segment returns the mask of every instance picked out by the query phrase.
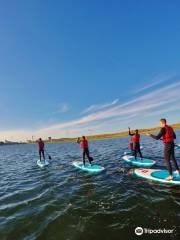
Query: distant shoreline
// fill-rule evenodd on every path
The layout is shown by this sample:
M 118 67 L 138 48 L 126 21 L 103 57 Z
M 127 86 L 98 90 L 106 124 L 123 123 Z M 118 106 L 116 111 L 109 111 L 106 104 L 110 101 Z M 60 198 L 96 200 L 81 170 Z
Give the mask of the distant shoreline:
M 18 145 L 27 144 L 24 142 L 11 142 L 7 143 L 2 141 L 0 141 L 0 146 L 5 146 L 14 145 Z
M 93 135 L 86 135 L 87 139 L 90 140 L 99 140 L 115 138 L 123 137 L 128 136 L 128 131 L 124 131 L 122 132 L 112 133 Z M 74 142 L 78 139 L 76 138 L 58 138 L 60 139 L 54 139 L 44 141 L 47 143 L 66 142 Z M 160 127 L 157 127 L 153 128 L 149 128 L 139 129 L 139 131 L 141 134 L 144 133 L 151 133 L 156 132 L 160 130 Z M 175 129 L 180 129 L 180 123 L 175 123 L 177 124 L 171 124 L 171 126 Z M 28 142 L 31 143 L 36 143 L 34 142 Z

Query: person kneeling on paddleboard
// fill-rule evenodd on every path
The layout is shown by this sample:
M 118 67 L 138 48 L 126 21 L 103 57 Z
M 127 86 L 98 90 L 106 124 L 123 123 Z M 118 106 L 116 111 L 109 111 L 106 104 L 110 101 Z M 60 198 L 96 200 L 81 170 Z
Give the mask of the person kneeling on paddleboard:
M 140 147 L 140 135 L 138 130 L 136 128 L 135 133 L 131 133 L 130 127 L 128 127 L 129 131 L 129 135 L 133 137 L 131 137 L 130 146 L 132 151 L 133 149 L 135 160 L 137 157 L 137 153 L 139 153 L 141 159 L 143 158 Z
M 38 141 L 37 140 L 38 144 L 39 154 L 40 160 L 41 162 L 42 155 L 45 162 L 44 146 L 45 145 L 42 139 L 40 137 Z
M 91 164 L 91 163 L 93 159 L 93 158 L 89 156 L 89 151 L 88 142 L 85 136 L 82 136 L 82 140 L 81 141 L 79 137 L 77 140 L 77 143 L 79 143 L 82 150 L 83 156 L 83 163 L 85 167 L 85 157 L 86 155 L 88 159 L 90 164 Z
M 173 180 L 172 168 L 170 160 L 172 159 L 173 162 L 176 169 L 175 173 L 178 174 L 179 174 L 179 168 L 177 164 L 177 162 L 175 158 L 175 154 L 174 147 L 175 149 L 174 139 L 176 139 L 176 135 L 172 127 L 168 126 L 167 123 L 166 119 L 160 119 L 160 126 L 162 127 L 158 135 L 157 136 L 147 133 L 146 135 L 151 137 L 154 139 L 159 140 L 159 139 L 163 141 L 164 145 L 164 156 L 167 167 L 168 170 L 170 175 L 165 179 L 170 181 Z

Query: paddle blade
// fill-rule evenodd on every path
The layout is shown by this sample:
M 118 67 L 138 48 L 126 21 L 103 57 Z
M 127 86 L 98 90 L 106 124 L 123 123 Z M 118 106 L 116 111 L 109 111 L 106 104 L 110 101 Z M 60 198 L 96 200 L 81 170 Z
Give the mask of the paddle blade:
M 50 155 L 49 156 L 49 160 L 51 160 L 52 159 Z

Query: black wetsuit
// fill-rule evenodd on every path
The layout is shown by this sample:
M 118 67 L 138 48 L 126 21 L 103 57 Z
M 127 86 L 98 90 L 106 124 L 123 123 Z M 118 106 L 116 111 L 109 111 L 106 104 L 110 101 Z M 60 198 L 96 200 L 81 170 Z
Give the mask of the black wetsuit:
M 91 160 L 89 154 L 89 149 L 88 148 L 84 148 L 83 151 L 83 163 L 85 166 L 85 157 L 86 155 L 88 159 L 90 164 L 91 164 Z
M 44 161 L 45 159 L 44 149 L 39 149 L 39 153 L 40 161 L 41 161 L 43 155 L 43 157 Z
M 174 149 L 175 145 L 174 146 L 174 141 L 166 143 L 164 143 L 164 157 L 167 167 L 167 168 L 171 176 L 172 174 L 172 166 L 170 160 L 172 159 L 174 165 L 177 171 L 178 169 L 179 171 L 179 168 L 177 164 L 177 162 L 175 158 L 175 153 Z M 158 140 L 162 138 L 166 133 L 166 129 L 164 126 L 160 131 L 157 136 L 151 134 L 150 136 L 154 139 Z M 176 139 L 176 135 L 174 131 L 174 139 Z
M 133 141 L 133 149 L 135 160 L 137 157 L 138 152 L 140 156 L 140 158 L 143 158 L 140 147 L 140 142 L 136 142 L 135 144 Z M 133 136 L 136 134 L 132 134 L 129 129 L 129 136 Z

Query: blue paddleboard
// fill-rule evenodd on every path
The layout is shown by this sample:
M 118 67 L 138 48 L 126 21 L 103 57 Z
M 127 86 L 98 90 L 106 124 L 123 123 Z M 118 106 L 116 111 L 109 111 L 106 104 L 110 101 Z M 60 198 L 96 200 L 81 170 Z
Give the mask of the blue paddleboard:
M 78 161 L 74 161 L 72 164 L 73 166 L 84 171 L 92 172 L 93 173 L 97 173 L 102 171 L 106 169 L 105 168 L 101 166 L 97 165 L 92 165 L 92 166 L 88 163 L 85 164 L 85 168 L 84 165 L 82 162 Z
M 49 165 L 49 163 L 46 159 L 45 162 L 43 159 L 42 161 L 38 160 L 37 163 L 38 166 L 42 168 L 48 165 Z
M 176 144 L 176 149 L 180 149 L 180 144 Z
M 152 167 L 156 162 L 154 160 L 143 158 L 142 160 L 138 157 L 137 156 L 136 160 L 134 156 L 130 156 L 126 155 L 127 156 L 123 156 L 122 159 L 126 162 L 132 165 L 140 167 Z
M 167 184 L 171 184 L 180 185 L 180 175 L 178 175 L 174 173 L 173 174 L 173 180 L 169 181 L 165 179 L 169 176 L 169 174 L 167 170 L 153 169 L 135 169 L 134 173 L 135 173 L 136 176 L 149 180 L 150 180 Z

